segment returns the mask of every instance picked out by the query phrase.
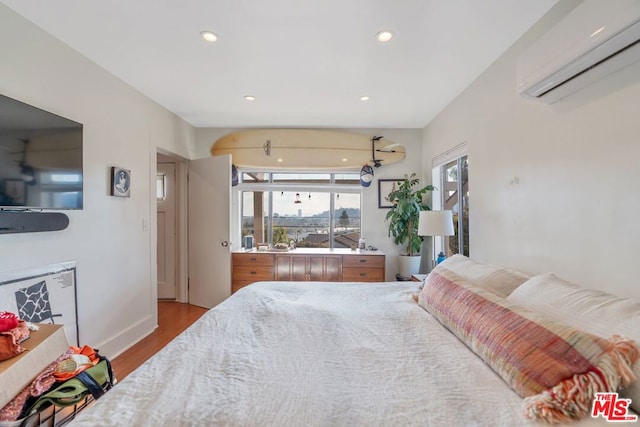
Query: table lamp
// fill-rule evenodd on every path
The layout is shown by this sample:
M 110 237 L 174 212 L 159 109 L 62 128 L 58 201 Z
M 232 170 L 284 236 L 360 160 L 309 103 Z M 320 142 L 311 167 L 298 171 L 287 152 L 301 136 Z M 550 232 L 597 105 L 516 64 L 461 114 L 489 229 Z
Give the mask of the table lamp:
M 431 236 L 433 245 L 432 262 L 431 268 L 435 267 L 436 263 L 435 262 L 436 257 L 435 248 L 435 236 L 451 236 L 455 234 L 454 229 L 452 211 L 448 210 L 438 211 L 430 210 L 432 211 L 421 211 L 419 215 L 418 231 L 418 235 L 423 236 Z

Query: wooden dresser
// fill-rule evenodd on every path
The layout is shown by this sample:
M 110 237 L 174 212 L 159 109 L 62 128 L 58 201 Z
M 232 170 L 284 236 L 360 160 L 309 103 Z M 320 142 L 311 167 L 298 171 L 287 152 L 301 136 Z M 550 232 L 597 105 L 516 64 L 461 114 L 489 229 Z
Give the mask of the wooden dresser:
M 381 282 L 385 280 L 385 255 L 379 251 L 352 251 L 348 249 L 320 249 L 299 248 L 286 252 L 276 252 L 240 251 L 232 253 L 232 293 L 245 286 L 258 281 L 272 280 L 281 281 L 310 281 Z
M 270 280 L 274 280 L 274 274 L 275 256 L 271 253 L 259 253 L 255 252 L 237 253 L 232 253 L 232 293 L 245 286 L 257 281 Z

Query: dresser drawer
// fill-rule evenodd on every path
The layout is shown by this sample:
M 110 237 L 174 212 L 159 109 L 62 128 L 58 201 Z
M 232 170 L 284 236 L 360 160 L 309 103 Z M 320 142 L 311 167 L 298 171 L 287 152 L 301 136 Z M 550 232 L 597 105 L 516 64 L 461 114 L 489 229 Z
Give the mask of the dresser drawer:
M 232 259 L 234 268 L 238 267 L 249 266 L 268 266 L 270 267 L 274 265 L 274 255 L 272 254 L 241 253 L 232 253 Z
M 342 272 L 342 281 L 347 282 L 380 282 L 384 281 L 384 269 L 380 268 L 350 267 L 343 267 Z
M 240 266 L 234 265 L 233 271 L 232 275 L 233 281 L 248 281 L 252 282 L 264 280 L 273 280 L 274 275 L 272 267 L 256 266 Z
M 343 267 L 352 267 L 375 268 L 383 268 L 385 264 L 385 257 L 380 255 L 344 255 L 342 262 Z

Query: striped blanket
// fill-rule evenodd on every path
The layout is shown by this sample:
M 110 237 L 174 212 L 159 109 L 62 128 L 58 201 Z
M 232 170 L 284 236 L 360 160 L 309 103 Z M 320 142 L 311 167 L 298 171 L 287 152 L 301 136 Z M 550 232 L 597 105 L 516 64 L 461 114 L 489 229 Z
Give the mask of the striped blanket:
M 582 417 L 589 413 L 596 392 L 617 391 L 618 387 L 627 385 L 635 379 L 630 368 L 638 357 L 638 350 L 632 341 L 619 337 L 613 337 L 608 340 L 579 330 L 550 319 L 541 314 L 514 304 L 463 279 L 446 268 L 430 273 L 417 302 L 435 317 L 480 357 L 514 389 L 524 399 L 524 410 L 528 417 L 549 422 L 563 422 Z

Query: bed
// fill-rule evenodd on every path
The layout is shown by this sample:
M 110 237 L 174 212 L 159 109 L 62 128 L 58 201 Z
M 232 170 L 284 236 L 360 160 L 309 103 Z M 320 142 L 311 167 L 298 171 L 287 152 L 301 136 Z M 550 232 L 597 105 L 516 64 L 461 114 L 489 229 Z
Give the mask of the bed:
M 523 413 L 523 399 L 481 357 L 415 300 L 422 284 L 417 282 L 360 283 L 292 282 L 259 282 L 242 289 L 203 316 L 162 350 L 122 381 L 72 422 L 73 426 L 132 426 L 143 425 L 166 426 L 209 425 L 249 426 L 257 425 L 280 426 L 497 426 L 540 425 L 539 421 L 529 419 Z M 481 278 L 500 282 L 496 294 L 508 294 L 530 278 L 522 276 L 509 283 L 493 271 L 480 273 Z M 634 302 L 624 300 L 624 304 L 632 304 L 628 332 L 640 331 L 640 315 Z M 453 270 L 458 259 L 464 266 L 457 270 L 478 274 L 464 257 L 448 261 Z M 587 417 L 572 425 L 606 425 L 605 419 Z M 524 294 L 527 301 L 536 299 Z

